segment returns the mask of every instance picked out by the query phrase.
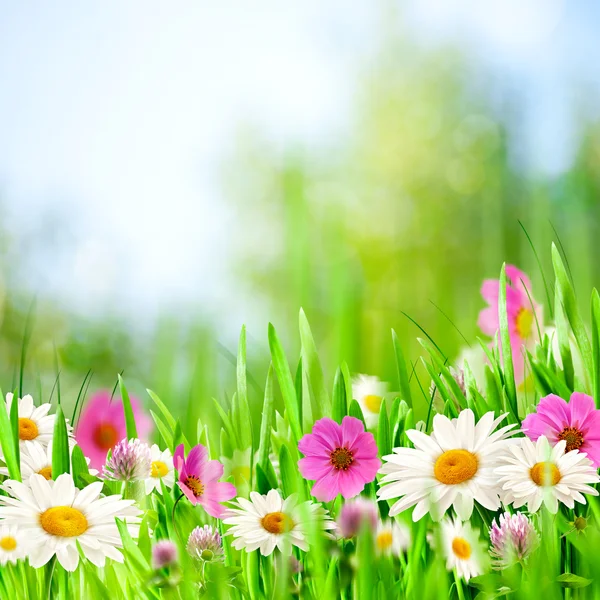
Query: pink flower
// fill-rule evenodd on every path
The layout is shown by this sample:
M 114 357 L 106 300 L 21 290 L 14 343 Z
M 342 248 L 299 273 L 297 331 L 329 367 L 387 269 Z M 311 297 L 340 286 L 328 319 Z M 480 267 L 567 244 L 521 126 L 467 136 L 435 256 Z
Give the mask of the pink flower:
M 322 418 L 315 423 L 311 434 L 304 435 L 299 444 L 299 450 L 306 456 L 297 462 L 301 473 L 306 479 L 317 481 L 312 489 L 312 493 L 319 501 L 332 501 L 340 492 L 344 498 L 351 498 L 359 494 L 366 484 L 374 480 L 382 462 L 377 458 L 378 450 L 373 435 L 365 432 L 363 423 L 357 418 L 345 416 L 341 425 L 329 418 Z
M 535 343 L 537 337 L 536 316 L 541 328 L 543 324 L 542 307 L 533 300 L 530 280 L 523 272 L 511 265 L 506 265 L 506 276 L 510 282 L 507 286 L 506 295 L 508 323 L 516 385 L 523 383 L 525 370 L 525 362 L 523 346 L 529 348 Z M 493 338 L 499 330 L 499 280 L 485 280 L 480 292 L 489 305 L 479 313 L 478 325 L 483 333 Z
M 359 497 L 358 499 L 344 503 L 340 511 L 337 522 L 339 533 L 345 538 L 351 538 L 357 535 L 364 526 L 370 526 L 370 531 L 376 531 L 378 520 L 378 511 L 377 506 L 374 502 Z
M 576 449 L 586 454 L 596 468 L 600 467 L 600 410 L 596 410 L 593 398 L 580 392 L 573 392 L 568 403 L 557 395 L 550 395 L 542 398 L 536 408 L 536 412 L 528 415 L 522 423 L 522 429 L 531 440 L 535 441 L 542 435 L 546 436 L 553 445 L 562 440 L 566 440 L 566 453 Z
M 106 461 L 107 452 L 112 449 L 121 440 L 127 437 L 124 412 L 121 399 L 116 397 L 111 400 L 111 395 L 109 391 L 100 391 L 94 395 L 86 405 L 78 421 L 75 431 L 75 437 L 85 456 L 90 457 L 90 467 L 100 470 Z M 152 420 L 144 413 L 138 400 L 130 395 L 131 404 L 136 422 L 138 438 L 145 440 L 152 429 Z
M 220 503 L 234 498 L 237 490 L 233 484 L 224 482 L 219 482 L 218 479 L 223 476 L 224 467 L 218 460 L 208 460 L 208 451 L 201 443 L 193 447 L 190 451 L 186 459 L 184 455 L 184 447 L 182 443 L 176 449 L 174 455 L 174 465 L 178 472 L 178 484 L 183 493 L 194 505 L 201 504 L 208 514 L 219 519 L 224 510 Z

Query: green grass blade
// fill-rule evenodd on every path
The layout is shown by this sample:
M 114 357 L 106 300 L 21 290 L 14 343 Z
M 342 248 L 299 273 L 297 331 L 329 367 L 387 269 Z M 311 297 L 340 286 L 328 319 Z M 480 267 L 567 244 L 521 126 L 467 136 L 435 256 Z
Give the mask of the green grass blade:
M 588 375 L 592 381 L 594 377 L 593 370 L 593 361 L 592 350 L 590 342 L 586 332 L 585 325 L 580 315 L 573 288 L 567 274 L 563 263 L 559 253 L 554 243 L 552 246 L 552 257 L 556 279 L 556 284 L 559 291 L 559 298 L 564 312 L 573 332 L 585 366 Z
M 246 344 L 246 329 L 244 324 L 241 330 L 239 341 L 236 370 L 237 382 L 237 407 L 236 416 L 238 420 L 238 429 L 242 450 L 252 446 L 252 421 L 248 402 L 247 385 Z
M 311 402 L 312 416 L 316 420 L 325 415 L 331 414 L 331 404 L 324 380 L 323 372 L 310 326 L 303 310 L 301 308 L 299 318 L 299 324 L 301 343 L 302 362 L 310 384 L 311 392 Z
M 0 444 L 2 448 L 5 463 L 9 472 L 9 477 L 14 480 L 21 481 L 19 462 L 15 449 L 15 438 L 11 422 L 2 391 L 0 389 Z M 13 395 L 13 404 L 17 402 L 17 398 Z M 17 444 L 18 442 L 18 433 L 17 435 Z
M 137 438 L 137 428 L 131 403 L 124 381 L 119 373 L 118 380 L 121 393 L 123 407 L 124 411 L 126 427 L 127 437 L 129 439 Z
M 167 424 L 170 428 L 172 432 L 175 427 L 176 421 L 169 410 L 156 393 L 149 389 L 146 390 L 150 397 L 159 409 L 163 416 Z
M 13 437 L 12 437 L 14 445 L 15 451 L 15 457 L 18 465 L 21 461 L 20 454 L 19 423 L 18 404 L 18 400 L 16 390 L 13 394 L 13 400 L 11 404 L 10 416 L 10 420 Z M 1 398 L 0 401 L 4 401 Z
M 561 358 L 565 381 L 570 390 L 574 390 L 575 384 L 575 377 L 573 360 L 571 348 L 569 327 L 560 301 L 558 287 L 555 287 L 555 313 L 556 333 L 559 350 Z
M 269 456 L 271 439 L 271 434 L 274 417 L 274 403 L 273 366 L 270 364 L 267 376 L 265 388 L 260 435 L 260 441 L 258 453 L 258 464 L 262 466 L 266 471 L 266 465 L 269 460 Z
M 294 383 L 290 372 L 289 365 L 282 347 L 273 325 L 269 323 L 268 334 L 269 344 L 274 370 L 278 380 L 292 434 L 296 445 L 302 436 L 302 430 L 299 417 L 299 412 Z
M 333 393 L 332 417 L 334 421 L 341 423 L 343 417 L 347 415 L 347 407 L 346 388 L 343 374 L 341 368 L 338 368 L 335 375 Z
M 55 480 L 61 474 L 70 472 L 70 463 L 68 435 L 66 422 L 60 403 L 56 410 L 52 452 L 52 475 Z
M 90 475 L 86 460 L 82 450 L 78 445 L 75 445 L 71 454 L 72 473 L 75 484 L 75 486 L 81 489 L 87 485 L 86 477 Z
M 507 287 L 506 265 L 504 263 L 501 270 L 499 292 L 499 312 L 500 342 L 503 360 L 503 369 L 505 378 L 504 382 L 505 386 L 506 394 L 513 415 L 518 419 L 517 399 L 512 352 L 508 322 L 507 305 L 506 301 Z
M 404 355 L 397 335 L 394 329 L 392 329 L 392 337 L 399 383 L 400 394 L 402 399 L 410 406 L 412 406 L 412 399 L 409 380 L 408 372 Z

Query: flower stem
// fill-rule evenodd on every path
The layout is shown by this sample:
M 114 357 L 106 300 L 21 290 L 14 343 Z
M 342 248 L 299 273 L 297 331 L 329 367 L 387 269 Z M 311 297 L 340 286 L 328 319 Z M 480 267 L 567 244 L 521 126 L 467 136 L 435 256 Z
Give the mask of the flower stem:
M 181 546 L 183 547 L 184 545 L 183 540 L 179 531 L 176 524 L 175 518 L 175 514 L 176 508 L 180 500 L 184 497 L 184 493 L 181 493 L 175 502 L 173 506 L 172 514 L 172 518 L 173 528 L 177 536 Z

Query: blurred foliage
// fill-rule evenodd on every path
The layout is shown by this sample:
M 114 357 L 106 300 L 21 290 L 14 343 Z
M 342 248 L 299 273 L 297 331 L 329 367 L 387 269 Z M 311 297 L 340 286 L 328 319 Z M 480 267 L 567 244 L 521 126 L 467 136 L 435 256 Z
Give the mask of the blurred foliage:
M 581 123 L 581 143 L 572 167 L 558 178 L 530 174 L 521 163 L 526 143 L 520 132 L 518 104 L 504 100 L 493 78 L 454 48 L 422 49 L 390 28 L 357 79 L 349 128 L 344 135 L 313 148 L 280 149 L 254 132 L 243 132 L 223 170 L 224 192 L 237 213 L 239 257 L 235 270 L 241 297 L 275 322 L 290 357 L 298 356 L 297 312 L 302 305 L 309 319 L 329 381 L 341 360 L 347 361 L 351 371 L 372 373 L 391 381 L 396 379 L 390 328 L 396 329 L 409 360 L 419 356 L 416 335 L 423 335 L 403 312 L 419 323 L 449 356 L 455 356 L 463 342 L 456 328 L 469 340 L 475 339 L 477 314 L 482 305 L 478 290 L 484 277 L 498 277 L 502 261 L 513 262 L 531 274 L 537 299 L 545 303 L 542 280 L 533 252 L 518 222 L 523 223 L 541 256 L 544 269 L 550 271 L 549 241 L 563 243 L 576 286 L 586 290 L 599 282 L 600 266 L 594 258 L 594 243 L 600 232 L 600 125 Z M 64 395 L 72 402 L 89 368 L 94 372 L 91 388 L 112 387 L 121 371 L 133 392 L 139 395 L 150 386 L 176 411 L 195 417 L 235 389 L 235 348 L 224 348 L 207 315 L 165 315 L 153 332 L 140 334 L 116 317 L 89 322 L 72 316 L 46 298 L 38 297 L 26 365 L 26 387 L 49 395 L 55 381 L 57 356 Z M 2 270 L 4 283 L 0 283 L 0 369 L 4 387 L 14 386 L 18 379 L 24 330 L 31 301 L 10 275 L 22 269 L 22 255 L 11 247 L 10 236 L 2 236 Z M 249 373 L 265 373 L 268 359 L 265 331 L 249 331 Z M 261 402 L 263 381 L 257 376 L 249 388 L 251 405 Z

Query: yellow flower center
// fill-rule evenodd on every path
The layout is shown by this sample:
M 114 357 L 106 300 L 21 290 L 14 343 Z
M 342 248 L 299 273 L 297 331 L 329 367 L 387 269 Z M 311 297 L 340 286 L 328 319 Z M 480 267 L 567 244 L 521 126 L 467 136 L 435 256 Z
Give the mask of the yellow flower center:
M 52 480 L 52 468 L 51 466 L 47 466 L 38 471 L 38 474 L 42 475 L 46 480 Z
M 393 538 L 392 531 L 386 530 L 378 534 L 376 540 L 376 544 L 379 549 L 383 551 L 388 550 L 392 546 Z
M 28 418 L 19 418 L 19 440 L 32 440 L 38 438 L 38 428 L 35 422 Z
M 17 546 L 17 543 L 15 538 L 11 536 L 6 536 L 0 539 L 0 548 L 5 551 L 9 552 L 15 550 Z
M 434 475 L 437 480 L 447 485 L 452 485 L 459 484 L 470 479 L 477 473 L 478 467 L 478 461 L 476 456 L 467 450 L 461 449 L 445 451 L 436 461 L 434 467 Z
M 558 436 L 559 440 L 566 440 L 566 452 L 578 449 L 583 445 L 584 440 L 582 432 L 576 428 L 572 427 L 565 427 Z
M 537 462 L 530 470 L 530 478 L 539 486 L 553 486 L 559 483 L 561 479 L 561 473 L 555 464 L 550 462 Z
M 330 453 L 330 462 L 336 470 L 342 470 L 346 471 L 354 461 L 353 454 L 351 451 L 344 447 L 345 448 L 338 447 Z
M 236 466 L 231 469 L 231 474 L 233 477 L 236 485 L 241 485 L 245 483 L 250 481 L 250 477 L 251 475 L 249 466 L 244 465 L 242 466 Z
M 288 515 L 282 512 L 273 512 L 265 515 L 261 520 L 261 524 L 264 529 L 270 533 L 275 534 L 280 534 L 291 531 L 294 527 L 294 522 Z
M 40 515 L 40 523 L 43 529 L 51 535 L 61 537 L 76 537 L 82 535 L 88 528 L 88 523 L 84 514 L 77 509 L 67 506 L 56 506 L 48 509 Z
M 370 412 L 378 414 L 380 410 L 382 402 L 382 397 L 375 395 L 368 395 L 364 397 L 364 403 L 366 407 Z
M 151 464 L 151 477 L 156 478 L 161 478 L 167 475 L 168 471 L 167 465 L 162 461 L 153 461 Z
M 187 486 L 193 493 L 195 497 L 201 497 L 204 492 L 204 485 L 199 478 L 193 475 L 191 475 L 186 478 L 185 483 Z
M 521 308 L 518 313 L 516 317 L 516 326 L 517 332 L 522 339 L 528 339 L 530 336 L 532 331 L 534 320 L 534 316 L 532 311 L 526 308 Z
M 471 555 L 471 546 L 468 541 L 460 537 L 455 537 L 452 542 L 452 551 L 459 559 L 464 560 L 468 560 Z

